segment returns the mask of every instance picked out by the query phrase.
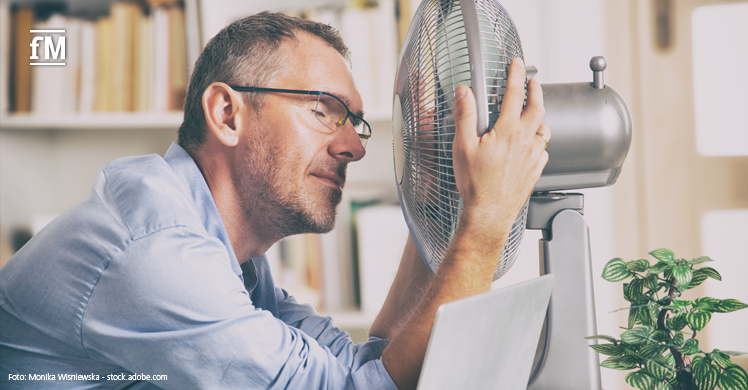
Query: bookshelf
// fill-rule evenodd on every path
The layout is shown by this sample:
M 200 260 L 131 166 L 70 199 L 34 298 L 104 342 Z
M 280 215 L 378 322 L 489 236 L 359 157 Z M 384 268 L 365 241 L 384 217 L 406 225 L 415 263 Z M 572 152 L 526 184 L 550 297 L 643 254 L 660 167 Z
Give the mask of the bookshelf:
M 96 113 L 78 114 L 74 113 L 51 116 L 39 114 L 21 114 L 0 116 L 0 124 L 2 131 L 63 130 L 95 130 L 102 131 L 135 129 L 174 130 L 180 126 L 183 118 L 183 112 L 154 113 L 146 112 L 127 113 L 119 112 L 111 113 Z
M 2 88 L 0 123 L 0 225 L 5 234 L 18 227 L 29 227 L 34 216 L 60 213 L 87 196 L 96 173 L 103 164 L 119 157 L 156 153 L 162 155 L 176 137 L 176 132 L 182 121 L 183 113 L 162 107 L 136 111 L 95 111 L 77 112 L 57 109 L 50 113 L 31 110 L 24 113 L 7 112 L 7 87 Z M 266 10 L 282 11 L 328 23 L 340 29 L 353 52 L 352 57 L 354 75 L 364 99 L 368 120 L 372 125 L 374 136 L 368 144 L 366 159 L 349 166 L 347 191 L 357 192 L 356 188 L 376 188 L 382 201 L 390 204 L 396 201 L 391 145 L 391 94 L 398 49 L 398 25 L 394 15 L 396 0 L 369 1 L 364 8 L 352 8 L 349 0 L 225 0 L 211 1 L 185 0 L 180 4 L 184 14 L 186 63 L 191 68 L 201 47 L 224 26 L 238 18 Z M 333 317 L 336 325 L 352 334 L 357 342 L 366 339 L 368 328 L 375 318 L 376 312 L 362 312 L 352 305 L 348 303 L 322 307 L 321 314 Z M 68 12 L 101 15 L 111 10 L 112 1 L 72 0 L 68 2 Z M 338 250 L 338 262 L 351 262 L 351 239 L 354 222 L 339 220 L 337 233 L 344 248 Z M 2 56 L 10 52 L 7 30 L 0 32 Z M 0 0 L 7 13 L 10 4 L 31 3 L 36 1 Z M 415 11 L 418 0 L 398 2 L 411 4 L 410 15 Z M 377 27 L 376 34 L 360 26 Z M 355 279 L 356 268 L 346 270 Z M 284 286 L 295 296 L 294 286 Z M 13 81 L 4 77 L 0 85 Z M 376 48 L 374 39 L 381 41 Z M 347 218 L 355 218 L 339 211 Z

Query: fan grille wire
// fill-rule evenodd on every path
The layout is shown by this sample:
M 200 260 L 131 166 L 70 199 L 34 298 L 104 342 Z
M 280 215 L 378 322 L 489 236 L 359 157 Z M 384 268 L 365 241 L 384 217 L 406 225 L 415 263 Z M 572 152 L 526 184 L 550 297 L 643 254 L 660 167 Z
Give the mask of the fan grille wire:
M 412 27 L 411 39 L 407 42 L 401 59 L 406 69 L 402 76 L 407 78 L 400 92 L 403 114 L 403 128 L 394 131 L 402 131 L 404 160 L 403 179 L 400 185 L 402 205 L 413 236 L 426 263 L 434 272 L 438 268 L 453 238 L 462 208 L 462 200 L 457 190 L 452 167 L 452 144 L 454 136 L 453 103 L 454 90 L 457 85 L 472 85 L 465 27 L 459 0 L 424 0 L 419 8 L 420 18 Z M 511 58 L 523 57 L 520 40 L 513 23 L 504 9 L 494 0 L 485 1 L 477 0 L 476 7 L 478 14 L 481 46 L 487 88 L 490 129 L 498 118 L 505 90 L 507 71 Z M 526 222 L 527 210 L 526 204 L 514 223 L 494 275 L 494 280 L 504 275 L 517 257 Z

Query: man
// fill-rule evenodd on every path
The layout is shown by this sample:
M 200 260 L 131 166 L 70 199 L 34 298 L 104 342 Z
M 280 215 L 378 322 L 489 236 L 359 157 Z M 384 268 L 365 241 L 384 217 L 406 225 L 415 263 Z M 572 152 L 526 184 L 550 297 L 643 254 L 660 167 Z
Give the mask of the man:
M 430 273 L 409 239 L 395 282 L 365 344 L 353 345 L 348 335 L 274 285 L 263 253 L 276 241 L 291 234 L 328 232 L 332 228 L 345 179 L 346 165 L 364 157 L 368 126 L 363 120 L 363 106 L 346 63 L 347 49 L 335 31 L 326 26 L 277 14 L 264 13 L 232 23 L 211 40 L 198 60 L 189 87 L 179 139 L 164 156 L 129 157 L 106 164 L 98 174 L 91 195 L 46 227 L 7 264 L 0 274 L 0 375 L 4 388 L 36 387 L 40 383 L 27 380 L 30 374 L 58 374 L 56 387 L 156 388 L 249 388 L 302 389 L 333 388 L 410 389 L 415 388 L 436 309 L 443 303 L 489 290 L 498 257 L 514 220 L 527 199 L 548 158 L 544 148 L 550 132 L 543 124 L 542 92 L 537 81 L 530 81 L 527 108 L 522 111 L 524 75 L 522 61 L 513 61 L 502 113 L 493 131 L 476 138 L 475 101 L 469 88 L 456 88 L 454 170 L 464 207 L 455 238 L 436 275 Z M 75 381 L 61 381 L 61 374 L 84 375 Z

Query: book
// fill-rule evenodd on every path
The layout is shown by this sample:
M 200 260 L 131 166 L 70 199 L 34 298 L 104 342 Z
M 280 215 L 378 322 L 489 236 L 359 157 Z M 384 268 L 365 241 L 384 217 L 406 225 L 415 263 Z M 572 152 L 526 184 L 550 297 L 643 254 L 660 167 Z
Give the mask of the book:
M 94 111 L 113 111 L 115 106 L 112 100 L 114 76 L 113 73 L 113 52 L 115 39 L 114 38 L 113 24 L 110 17 L 102 17 L 95 22 L 96 38 L 96 47 L 95 52 L 96 56 L 95 87 Z
M 61 112 L 66 113 L 76 112 L 78 109 L 80 93 L 81 63 L 81 32 L 82 20 L 73 18 L 64 18 L 65 26 L 65 32 L 66 52 L 65 65 L 62 69 L 63 76 L 59 93 L 61 106 Z
M 399 205 L 377 205 L 360 209 L 356 216 L 361 304 L 361 311 L 366 314 L 375 315 L 379 312 L 386 298 L 400 263 L 409 232 Z
M 281 280 L 276 280 L 277 285 L 285 289 L 301 303 L 307 303 L 317 308 L 322 307 L 322 295 L 319 289 L 316 289 L 310 286 L 310 262 L 308 258 L 310 254 L 310 250 L 308 246 L 313 240 L 306 234 L 285 237 L 280 243 L 283 268 Z
M 134 80 L 135 58 L 135 32 L 138 16 L 142 12 L 137 4 L 124 2 L 111 2 L 110 16 L 113 26 L 113 50 L 112 71 L 111 110 L 116 111 L 134 111 Z
M 146 16 L 141 12 L 136 15 L 134 59 L 133 100 L 133 109 L 136 111 L 151 111 L 151 88 L 153 65 L 153 43 L 152 20 Z
M 83 113 L 91 113 L 94 109 L 94 101 L 96 86 L 96 64 L 97 58 L 96 53 L 97 49 L 96 40 L 97 40 L 95 23 L 90 21 L 80 20 L 80 78 L 78 102 L 77 111 Z
M 14 10 L 12 14 L 12 25 L 13 33 L 12 40 L 13 46 L 12 50 L 13 56 L 11 75 L 13 83 L 9 85 L 12 89 L 10 93 L 12 97 L 9 103 L 11 111 L 18 113 L 28 113 L 31 109 L 31 71 L 29 45 L 31 41 L 31 31 L 34 21 L 34 10 L 33 6 L 27 5 L 19 5 Z
M 184 7 L 185 43 L 186 50 L 187 72 L 187 80 L 190 79 L 194 65 L 198 58 L 203 47 L 200 20 L 198 0 L 184 0 Z
M 324 268 L 330 270 L 330 275 L 325 278 L 327 285 L 337 279 L 339 292 L 340 290 L 339 303 L 340 310 L 353 310 L 361 307 L 359 243 L 357 230 L 356 217 L 359 210 L 366 207 L 381 204 L 391 204 L 397 202 L 397 194 L 391 191 L 391 187 L 383 183 L 373 182 L 369 183 L 350 183 L 346 185 L 341 203 L 338 209 L 336 226 L 332 233 L 336 235 L 338 251 L 337 263 Z M 328 261 L 329 257 L 325 256 L 324 261 Z
M 377 7 L 348 7 L 343 9 L 341 20 L 340 32 L 350 51 L 351 67 L 354 80 L 362 97 L 365 111 L 372 113 L 376 116 L 385 115 L 392 110 L 392 90 L 397 64 L 397 32 L 396 9 L 394 0 L 380 0 Z
M 6 114 L 9 110 L 10 88 L 8 87 L 10 67 L 10 37 L 11 33 L 10 18 L 10 7 L 8 1 L 0 1 L 0 114 Z
M 420 0 L 401 0 L 396 2 L 396 8 L 397 32 L 398 42 L 397 51 L 399 52 L 402 48 L 409 28 L 412 20 L 420 4 Z
M 169 110 L 169 44 L 168 40 L 169 36 L 169 30 L 167 10 L 163 7 L 151 8 L 153 36 L 153 71 L 152 94 L 151 98 L 153 111 L 164 112 Z
M 168 7 L 169 43 L 170 52 L 169 59 L 169 101 L 168 106 L 169 110 L 183 110 L 187 84 L 187 71 L 185 39 L 184 20 L 184 11 L 179 7 Z
M 64 53 L 65 66 L 32 66 L 31 79 L 31 112 L 36 113 L 41 113 L 45 115 L 55 114 L 59 114 L 63 112 L 65 95 L 64 90 L 67 74 L 67 56 L 68 52 L 66 43 L 65 51 L 59 54 L 62 57 Z M 53 14 L 48 20 L 38 22 L 33 25 L 33 29 L 38 30 L 61 30 L 65 31 L 67 27 L 67 18 L 60 14 Z M 58 60 L 45 58 L 45 45 L 41 41 L 38 49 L 39 60 L 33 60 L 34 63 L 39 63 L 58 62 Z M 64 33 L 44 33 L 44 35 L 52 37 L 53 44 L 58 43 Z

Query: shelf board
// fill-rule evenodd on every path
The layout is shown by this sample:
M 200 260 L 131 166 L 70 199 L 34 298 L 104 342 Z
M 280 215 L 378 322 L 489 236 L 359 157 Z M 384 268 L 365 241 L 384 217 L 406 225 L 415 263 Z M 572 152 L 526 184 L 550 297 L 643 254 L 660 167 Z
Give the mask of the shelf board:
M 0 127 L 3 131 L 10 130 L 115 130 L 138 129 L 153 129 L 176 130 L 182 124 L 183 114 L 180 110 L 175 112 L 154 113 L 150 112 L 138 113 L 97 113 L 75 114 L 17 114 L 0 116 Z

